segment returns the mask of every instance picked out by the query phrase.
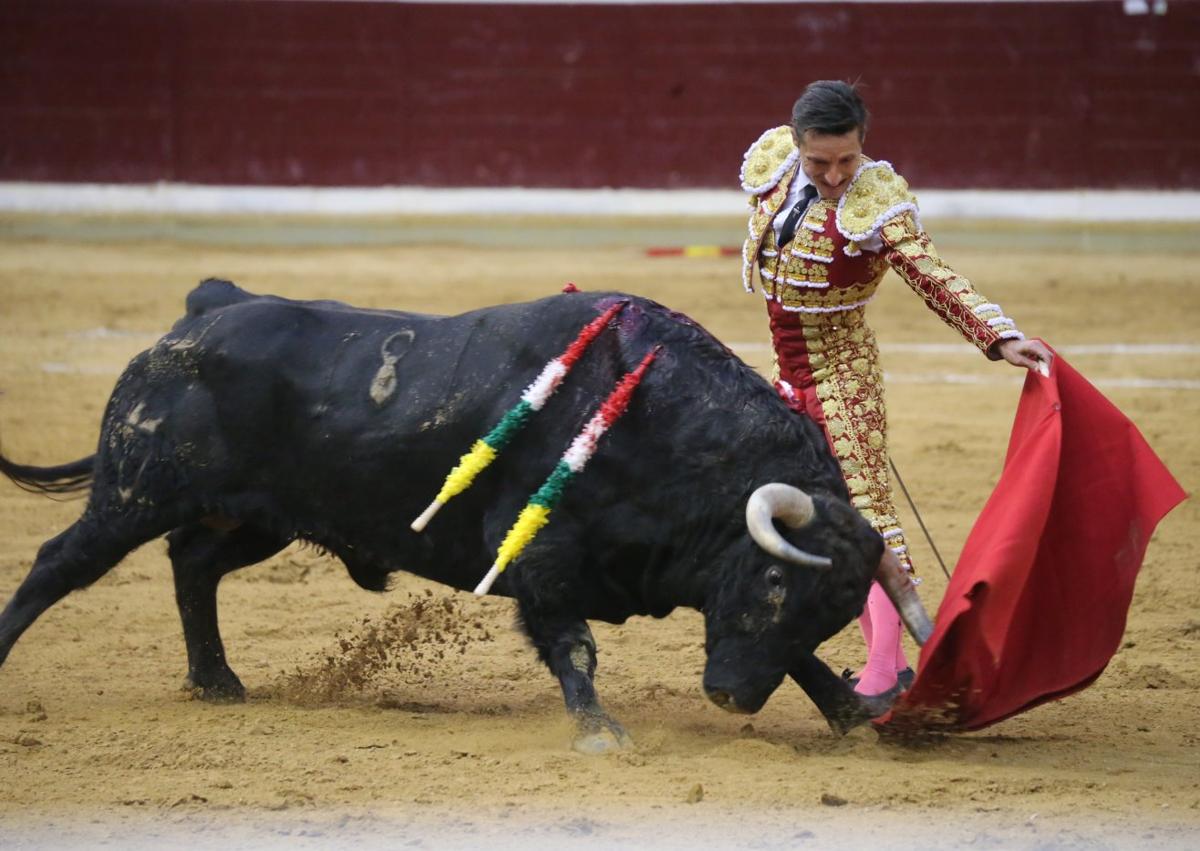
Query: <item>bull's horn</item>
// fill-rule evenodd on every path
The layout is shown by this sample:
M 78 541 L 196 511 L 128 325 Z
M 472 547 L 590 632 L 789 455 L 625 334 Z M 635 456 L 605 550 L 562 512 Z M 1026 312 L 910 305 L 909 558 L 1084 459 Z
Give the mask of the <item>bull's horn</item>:
M 898 558 L 889 550 L 885 548 L 885 556 L 881 561 L 876 577 L 897 610 L 908 631 L 919 646 L 923 646 L 929 638 L 933 630 L 933 625 L 920 600 L 909 576 L 900 565 Z
M 832 559 L 811 554 L 799 549 L 788 542 L 774 526 L 773 519 L 779 519 L 791 528 L 801 528 L 811 521 L 815 512 L 812 498 L 802 490 L 790 485 L 779 483 L 771 483 L 760 486 L 751 494 L 746 507 L 746 520 L 749 532 L 754 541 L 769 554 L 792 563 L 824 569 L 832 567 Z

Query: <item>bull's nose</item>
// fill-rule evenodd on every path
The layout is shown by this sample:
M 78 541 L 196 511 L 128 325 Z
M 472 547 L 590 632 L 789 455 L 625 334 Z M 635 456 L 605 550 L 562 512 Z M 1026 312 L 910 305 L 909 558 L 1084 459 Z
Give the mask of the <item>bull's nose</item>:
M 725 709 L 732 701 L 732 696 L 727 692 L 719 690 L 711 690 L 707 692 L 708 698 L 715 704 Z
M 714 704 L 727 711 L 744 715 L 747 711 L 739 707 L 733 697 L 729 692 L 717 689 L 717 690 L 706 690 L 707 696 Z

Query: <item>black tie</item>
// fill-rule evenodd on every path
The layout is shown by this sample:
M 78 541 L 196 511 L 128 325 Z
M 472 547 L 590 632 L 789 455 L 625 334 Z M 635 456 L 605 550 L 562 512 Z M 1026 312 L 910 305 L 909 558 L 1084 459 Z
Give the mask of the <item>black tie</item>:
M 783 223 L 778 242 L 779 248 L 787 245 L 793 238 L 800 220 L 810 203 L 817 194 L 817 188 L 811 183 L 804 187 L 802 196 L 794 206 Z

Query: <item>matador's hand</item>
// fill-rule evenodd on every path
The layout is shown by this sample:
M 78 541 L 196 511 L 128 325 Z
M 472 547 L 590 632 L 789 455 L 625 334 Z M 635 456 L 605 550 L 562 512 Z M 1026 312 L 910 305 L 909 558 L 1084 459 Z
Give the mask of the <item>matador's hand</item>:
M 1038 369 L 1040 363 L 1045 365 L 1044 373 L 1048 372 L 1048 368 L 1053 359 L 1053 354 L 1045 344 L 1040 341 L 1028 339 L 1023 340 L 1011 339 L 998 344 L 997 350 L 1005 360 L 1014 365 L 1034 370 Z

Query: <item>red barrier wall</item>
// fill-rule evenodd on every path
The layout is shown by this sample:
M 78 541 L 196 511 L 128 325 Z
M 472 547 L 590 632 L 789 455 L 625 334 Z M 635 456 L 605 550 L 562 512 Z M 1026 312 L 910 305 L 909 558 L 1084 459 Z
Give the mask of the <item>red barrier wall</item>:
M 261 184 L 585 187 L 734 187 L 742 153 L 765 127 L 786 122 L 802 85 L 814 78 L 860 78 L 875 116 L 867 153 L 892 160 L 916 186 L 953 188 L 1200 188 L 1200 3 L 1171 2 L 1167 16 L 1127 16 L 1120 2 L 648 5 L 467 5 L 258 0 L 10 0 L 0 5 L 0 180 Z

